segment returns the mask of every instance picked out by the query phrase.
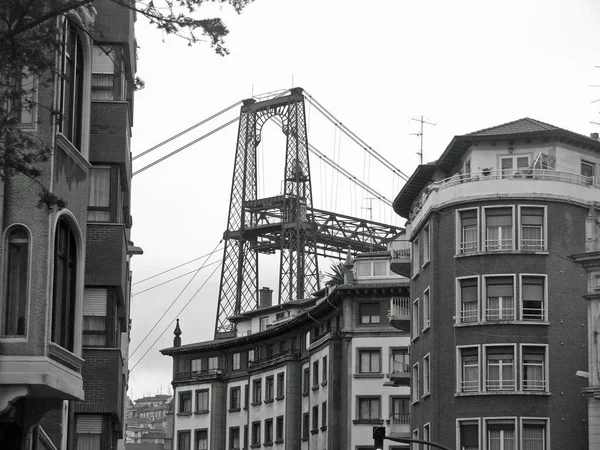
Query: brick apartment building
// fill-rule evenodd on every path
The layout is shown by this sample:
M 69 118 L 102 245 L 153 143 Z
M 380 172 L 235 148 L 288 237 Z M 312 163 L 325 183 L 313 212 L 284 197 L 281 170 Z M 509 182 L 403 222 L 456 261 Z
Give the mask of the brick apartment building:
M 412 316 L 411 353 L 412 376 L 411 436 L 429 439 L 460 450 L 485 449 L 545 450 L 550 449 L 588 449 L 586 402 L 581 393 L 586 381 L 575 374 L 587 368 L 588 325 L 586 300 L 598 299 L 588 292 L 588 280 L 583 269 L 569 256 L 577 253 L 580 261 L 586 259 L 586 219 L 600 197 L 600 143 L 596 135 L 588 137 L 528 118 L 455 137 L 437 161 L 419 166 L 393 202 L 395 211 L 407 220 L 407 233 L 412 244 L 411 282 Z
M 107 0 L 97 0 L 91 6 L 81 7 L 58 18 L 57 25 L 65 49 L 57 56 L 63 76 L 56 75 L 54 85 L 36 84 L 37 104 L 21 125 L 53 148 L 52 156 L 41 167 L 43 174 L 40 180 L 49 190 L 67 202 L 66 208 L 50 212 L 36 207 L 37 194 L 22 175 L 8 178 L 0 188 L 0 224 L 2 231 L 2 288 L 0 292 L 0 449 L 114 449 L 123 435 L 128 370 L 130 257 L 142 251 L 130 241 L 130 217 L 131 161 L 129 144 L 133 110 L 133 77 L 135 73 L 134 12 Z M 60 120 L 53 120 L 50 110 L 60 110 Z
M 270 290 L 263 288 L 258 308 L 230 318 L 236 325 L 236 336 L 204 342 L 181 345 L 179 323 L 175 331 L 174 346 L 160 351 L 173 358 L 173 382 L 175 401 L 173 448 L 180 450 L 213 450 L 263 448 L 298 450 L 317 449 L 340 450 L 364 450 L 372 448 L 372 426 L 386 424 L 390 432 L 399 437 L 409 435 L 409 383 L 393 383 L 394 379 L 408 379 L 408 335 L 393 328 L 386 319 L 392 301 L 408 300 L 408 280 L 391 272 L 389 252 L 358 255 L 354 275 L 351 262 L 347 263 L 345 283 L 316 293 L 312 297 L 271 306 Z M 386 445 L 385 450 L 407 448 L 396 444 Z

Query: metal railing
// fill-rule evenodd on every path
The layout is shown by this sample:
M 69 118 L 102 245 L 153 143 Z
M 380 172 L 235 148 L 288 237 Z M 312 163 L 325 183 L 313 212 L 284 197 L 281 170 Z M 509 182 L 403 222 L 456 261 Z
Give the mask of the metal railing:
M 486 387 L 488 391 L 499 391 L 497 390 L 506 391 L 515 391 L 515 379 L 492 379 L 488 378 L 486 381 Z
M 461 392 L 477 392 L 479 389 L 479 380 L 465 380 L 461 381 Z
M 546 386 L 546 384 L 545 380 L 539 379 L 541 380 L 523 380 L 523 390 L 530 391 L 541 391 L 545 390 Z
M 282 352 L 279 352 L 272 355 L 262 357 L 248 362 L 248 366 L 250 367 L 261 364 L 270 362 L 279 358 L 287 356 L 293 356 L 298 355 L 298 350 L 294 349 L 290 349 Z
M 543 305 L 543 301 L 540 301 L 540 306 L 537 308 L 528 307 L 530 308 L 522 307 L 522 320 L 544 320 L 545 311 Z
M 393 297 L 390 301 L 390 314 L 398 318 L 401 317 L 406 317 L 406 316 L 410 317 L 411 309 L 411 299 L 407 297 Z

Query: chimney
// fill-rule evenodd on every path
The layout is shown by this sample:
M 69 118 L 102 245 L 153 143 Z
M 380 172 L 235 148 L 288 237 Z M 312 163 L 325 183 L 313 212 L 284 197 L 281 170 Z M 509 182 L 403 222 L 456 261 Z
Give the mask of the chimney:
M 590 138 L 597 140 L 599 140 L 599 133 L 597 132 L 592 132 L 594 133 L 590 133 Z
M 177 321 L 175 329 L 173 333 L 174 333 L 175 337 L 174 336 L 173 346 L 176 347 L 180 347 L 181 345 L 181 340 L 180 336 L 182 333 L 182 332 L 179 325 L 179 319 L 177 319 Z
M 258 309 L 259 309 L 267 307 L 272 306 L 272 296 L 273 290 L 268 287 L 264 287 L 261 289 L 259 289 L 259 300 Z

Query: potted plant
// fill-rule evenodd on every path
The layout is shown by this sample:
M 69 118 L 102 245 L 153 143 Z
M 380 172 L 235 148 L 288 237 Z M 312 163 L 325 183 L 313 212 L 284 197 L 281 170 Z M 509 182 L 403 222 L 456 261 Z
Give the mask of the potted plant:
M 491 172 L 492 168 L 491 167 L 487 167 L 482 169 L 482 174 L 486 176 L 488 176 Z

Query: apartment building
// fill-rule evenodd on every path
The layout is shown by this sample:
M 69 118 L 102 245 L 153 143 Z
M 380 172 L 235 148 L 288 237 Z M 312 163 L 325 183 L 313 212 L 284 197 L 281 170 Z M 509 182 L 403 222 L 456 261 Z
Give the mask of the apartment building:
M 92 5 L 75 9 L 56 19 L 63 46 L 57 57 L 59 68 L 54 83 L 35 82 L 34 96 L 39 100 L 28 114 L 23 114 L 21 126 L 53 149 L 49 160 L 40 164 L 43 186 L 66 202 L 66 207 L 49 212 L 43 208 L 37 208 L 38 194 L 26 178 L 18 175 L 6 178 L 0 198 L 2 237 L 2 289 L 0 293 L 0 447 L 27 449 L 115 449 L 123 436 L 128 369 L 130 257 L 141 252 L 130 239 L 131 220 L 129 210 L 131 182 L 130 147 L 135 63 L 133 27 L 135 13 L 108 0 L 97 0 Z
M 390 271 L 390 252 L 359 255 L 354 262 L 348 260 L 345 265 L 346 275 L 343 284 L 324 288 L 309 298 L 273 305 L 271 300 L 272 290 L 261 288 L 257 309 L 229 318 L 236 326 L 236 337 L 181 345 L 183 322 L 176 327 L 173 347 L 160 351 L 173 359 L 173 384 L 175 399 L 173 448 L 180 450 L 214 450 L 259 448 L 288 449 L 366 450 L 372 447 L 372 426 L 387 424 L 396 436 L 409 436 L 409 386 L 391 381 L 398 372 L 405 373 L 408 366 L 408 335 L 393 328 L 386 319 L 391 303 L 401 298 L 408 299 L 408 280 Z M 404 447 L 386 444 L 386 450 Z
M 407 220 L 407 234 L 412 246 L 411 276 L 411 437 L 432 440 L 456 449 L 503 449 L 534 450 L 589 448 L 586 403 L 581 391 L 586 381 L 575 374 L 588 368 L 588 306 L 581 296 L 588 293 L 588 279 L 582 267 L 569 256 L 586 252 L 586 218 L 600 196 L 600 144 L 597 133 L 589 137 L 527 118 L 455 137 L 437 161 L 419 166 L 394 200 L 394 210 Z

